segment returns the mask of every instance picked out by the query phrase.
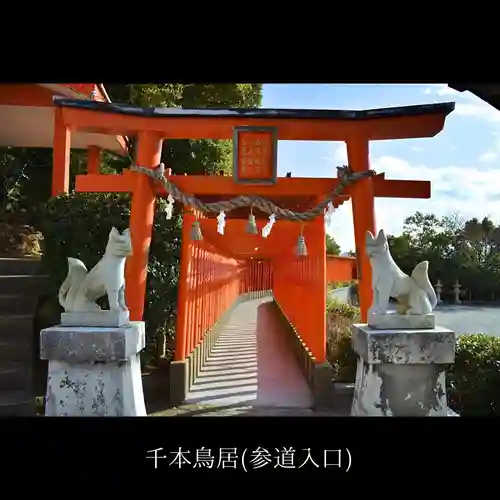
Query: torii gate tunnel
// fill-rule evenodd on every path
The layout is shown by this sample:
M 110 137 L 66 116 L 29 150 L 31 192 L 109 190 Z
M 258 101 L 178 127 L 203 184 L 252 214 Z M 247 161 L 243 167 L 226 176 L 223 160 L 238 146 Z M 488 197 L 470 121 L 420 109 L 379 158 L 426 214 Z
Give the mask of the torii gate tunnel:
M 163 141 L 177 139 L 233 139 L 235 150 L 234 176 L 192 176 L 165 174 L 168 181 L 180 190 L 206 202 L 225 200 L 241 195 L 260 195 L 280 207 L 299 212 L 307 211 L 323 200 L 340 183 L 338 178 L 285 178 L 276 176 L 277 142 L 283 140 L 346 141 L 349 167 L 354 174 L 369 171 L 369 141 L 431 137 L 442 131 L 446 117 L 454 108 L 454 103 L 447 103 L 358 111 L 334 110 L 232 109 L 142 109 L 127 105 L 55 98 L 53 195 L 68 192 L 71 131 L 137 137 L 136 165 L 152 169 L 159 166 Z M 245 232 L 250 209 L 237 209 L 228 213 L 224 235 L 217 234 L 217 220 L 184 206 L 175 356 L 172 368 L 182 373 L 188 387 L 198 367 L 185 368 L 194 354 L 210 347 L 213 328 L 234 304 L 247 298 L 271 295 L 288 322 L 306 374 L 314 386 L 314 371 L 326 362 L 326 269 L 325 226 L 323 214 L 305 223 L 278 219 L 267 238 Z M 76 192 L 130 192 L 132 196 L 130 227 L 133 249 L 126 268 L 126 298 L 132 320 L 141 320 L 143 316 L 148 257 L 155 207 L 156 196 L 169 196 L 164 188 L 142 173 L 128 170 L 121 175 L 101 175 L 94 155 L 87 174 L 76 176 Z M 428 181 L 390 180 L 381 174 L 362 178 L 346 188 L 333 204 L 338 206 L 348 199 L 352 200 L 361 314 L 364 322 L 372 299 L 370 264 L 365 252 L 365 236 L 367 229 L 375 234 L 374 197 L 409 198 L 430 198 L 431 187 Z M 190 236 L 192 223 L 199 220 L 203 240 L 194 242 Z M 298 234 L 304 234 L 308 255 L 298 255 L 296 251 Z M 267 221 L 268 214 L 254 208 L 252 212 L 261 228 Z

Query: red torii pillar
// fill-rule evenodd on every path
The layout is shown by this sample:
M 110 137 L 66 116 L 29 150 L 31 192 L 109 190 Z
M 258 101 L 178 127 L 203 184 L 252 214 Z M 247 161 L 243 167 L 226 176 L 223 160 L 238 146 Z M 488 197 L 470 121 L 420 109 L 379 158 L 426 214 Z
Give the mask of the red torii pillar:
M 71 130 L 64 120 L 62 113 L 62 108 L 56 108 L 54 111 L 54 126 L 53 149 L 53 159 L 52 182 L 51 195 L 56 196 L 69 192 L 70 164 L 71 140 Z M 101 148 L 92 145 L 88 147 L 88 153 L 87 174 L 100 174 L 100 162 Z
M 101 148 L 97 146 L 92 145 L 88 147 L 87 160 L 87 174 L 99 174 L 100 172 Z
M 51 192 L 52 196 L 57 196 L 61 194 L 68 193 L 69 189 L 70 161 L 71 139 L 71 130 L 64 120 L 62 107 L 54 109 L 54 127 L 53 150 L 53 158 L 52 187 Z
M 142 320 L 144 309 L 144 301 L 146 290 L 147 267 L 154 220 L 156 195 L 154 181 L 144 174 L 134 172 L 135 181 L 132 193 L 131 212 L 129 225 L 132 243 L 133 253 L 131 257 L 127 259 L 125 272 L 126 282 L 126 302 L 130 312 L 130 319 L 134 321 Z M 153 169 L 160 163 L 163 139 L 160 134 L 153 132 L 139 132 L 138 136 L 136 162 L 140 166 Z
M 359 303 L 362 322 L 366 322 L 368 310 L 373 301 L 372 280 L 372 272 L 370 262 L 366 252 L 366 230 L 375 235 L 374 192 L 373 177 L 366 177 L 358 180 L 353 186 L 352 205 L 356 253 L 358 265 L 359 291 Z M 364 172 L 369 170 L 369 143 L 368 138 L 360 135 L 346 141 L 348 157 L 348 163 L 353 172 Z

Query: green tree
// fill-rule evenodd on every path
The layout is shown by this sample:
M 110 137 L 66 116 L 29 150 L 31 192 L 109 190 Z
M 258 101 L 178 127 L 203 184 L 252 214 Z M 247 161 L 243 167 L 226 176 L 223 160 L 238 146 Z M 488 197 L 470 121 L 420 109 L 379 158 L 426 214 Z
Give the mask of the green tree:
M 112 84 L 106 86 L 111 99 L 120 102 L 141 106 L 195 108 L 254 108 L 260 106 L 262 98 L 262 84 Z M 163 145 L 162 160 L 176 174 L 195 174 L 199 175 L 230 174 L 232 167 L 232 141 L 200 140 L 186 140 L 166 140 Z M 117 164 L 118 170 L 127 164 Z M 132 151 L 135 145 L 132 139 Z
M 390 236 L 389 241 L 392 255 L 398 264 L 405 272 L 410 273 L 415 265 L 422 260 L 429 260 L 429 274 L 432 283 L 439 278 L 444 284 L 444 296 L 452 294 L 452 284 L 458 279 L 462 286 L 462 290 L 475 300 L 490 300 L 500 298 L 500 228 L 490 219 L 486 217 L 482 219 L 475 218 L 465 221 L 456 215 L 438 217 L 434 214 L 426 214 L 417 212 L 405 220 L 402 235 Z
M 59 285 L 66 268 L 65 255 L 82 246 L 78 233 L 70 222 L 87 217 L 91 219 L 99 213 L 99 233 L 106 236 L 111 224 L 127 223 L 128 197 L 112 195 L 70 195 L 47 204 L 50 193 L 52 162 L 52 151 L 47 149 L 5 148 L 0 153 L 0 173 L 5 172 L 3 186 L 8 172 L 12 172 L 21 164 L 23 172 L 10 196 L 15 206 L 11 211 L 17 214 L 23 210 L 30 222 L 44 229 L 51 241 L 46 243 L 46 248 L 51 248 L 52 258 L 45 260 L 55 278 L 53 285 Z M 145 314 L 150 342 L 155 340 L 159 357 L 165 356 L 167 346 L 173 338 L 176 320 L 178 271 L 180 239 L 180 216 L 178 212 L 170 222 L 165 220 L 165 204 L 158 202 L 148 267 L 148 297 Z M 202 107 L 223 108 L 252 108 L 260 106 L 263 87 L 259 84 L 111 84 L 106 86 L 112 101 L 141 106 L 198 108 Z M 232 164 L 232 145 L 230 141 L 165 140 L 161 159 L 177 174 L 190 174 L 207 175 L 230 172 Z M 108 173 L 118 173 L 130 165 L 130 159 L 105 152 L 102 158 L 101 170 Z M 86 170 L 86 151 L 71 151 L 70 190 L 74 185 L 74 176 Z M 90 249 L 82 256 L 90 266 L 100 249 Z M 134 158 L 135 140 L 132 136 L 129 140 L 131 146 L 130 156 Z
M 332 236 L 327 233 L 326 236 L 326 251 L 327 255 L 340 255 L 341 251 L 340 247 L 337 243 Z

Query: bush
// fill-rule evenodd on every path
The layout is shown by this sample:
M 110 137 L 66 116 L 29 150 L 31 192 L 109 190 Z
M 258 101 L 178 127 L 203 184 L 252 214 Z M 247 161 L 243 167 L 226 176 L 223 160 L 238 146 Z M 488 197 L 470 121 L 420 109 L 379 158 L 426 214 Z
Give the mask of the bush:
M 330 299 L 327 299 L 327 315 L 332 314 L 337 316 L 341 316 L 349 319 L 359 321 L 360 317 L 360 309 L 357 307 Z
M 328 290 L 334 290 L 339 288 L 352 287 L 356 290 L 357 290 L 358 284 L 357 280 L 350 280 L 348 281 L 329 282 L 327 285 Z
M 449 406 L 462 416 L 485 416 L 500 415 L 500 338 L 481 334 L 474 334 L 470 335 L 461 335 L 457 340 L 455 363 L 447 371 L 447 390 Z
M 351 325 L 359 321 L 359 308 L 333 301 L 329 301 L 327 305 L 326 317 L 327 337 L 327 358 L 334 370 L 334 377 L 337 382 L 354 382 L 356 373 L 357 356 L 352 349 L 351 344 Z
M 110 231 L 113 226 L 122 231 L 129 226 L 130 200 L 127 194 L 108 194 L 74 193 L 53 198 L 38 207 L 35 212 L 36 225 L 43 235 L 42 249 L 43 247 L 42 267 L 44 274 L 49 275 L 49 287 L 47 291 L 47 301 L 43 308 L 41 323 L 47 325 L 58 322 L 61 310 L 57 301 L 57 292 L 68 271 L 67 257 L 74 257 L 82 260 L 90 271 L 103 255 Z M 173 217 L 170 221 L 165 218 L 165 200 L 157 199 L 156 209 L 149 261 L 144 319 L 147 327 L 148 353 L 154 352 L 152 347 L 156 348 L 155 357 L 164 353 L 164 345 L 171 343 L 174 333 L 177 308 L 177 291 L 181 217 Z
M 481 334 L 469 334 L 458 337 L 457 341 L 455 362 L 446 370 L 448 403 L 451 408 L 462 416 L 500 416 L 500 338 Z M 327 359 L 333 367 L 335 380 L 339 382 L 355 382 L 357 358 L 351 346 L 351 325 L 359 320 L 359 309 L 349 305 L 328 301 L 326 317 L 327 325 Z

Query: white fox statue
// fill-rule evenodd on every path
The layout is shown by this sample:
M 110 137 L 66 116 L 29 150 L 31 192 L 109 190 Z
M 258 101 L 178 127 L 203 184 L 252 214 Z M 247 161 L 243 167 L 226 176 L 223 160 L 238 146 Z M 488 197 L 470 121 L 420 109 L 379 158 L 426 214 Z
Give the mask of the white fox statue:
M 428 277 L 428 261 L 423 261 L 416 265 L 410 276 L 405 274 L 394 261 L 390 253 L 388 242 L 383 230 L 380 230 L 376 238 L 368 230 L 366 234 L 366 251 L 372 267 L 372 284 L 374 296 L 374 300 L 369 313 L 383 314 L 387 313 L 390 297 L 398 301 L 397 314 L 418 315 L 425 315 L 431 313 L 437 304 L 437 297 Z
M 68 258 L 69 272 L 59 291 L 59 302 L 66 312 L 93 312 L 101 310 L 95 301 L 107 294 L 110 311 L 128 311 L 124 298 L 125 282 L 124 274 L 126 258 L 132 254 L 132 248 L 130 234 L 128 228 L 121 234 L 114 226 L 110 232 L 104 256 L 89 272 L 81 260 L 73 258 Z

